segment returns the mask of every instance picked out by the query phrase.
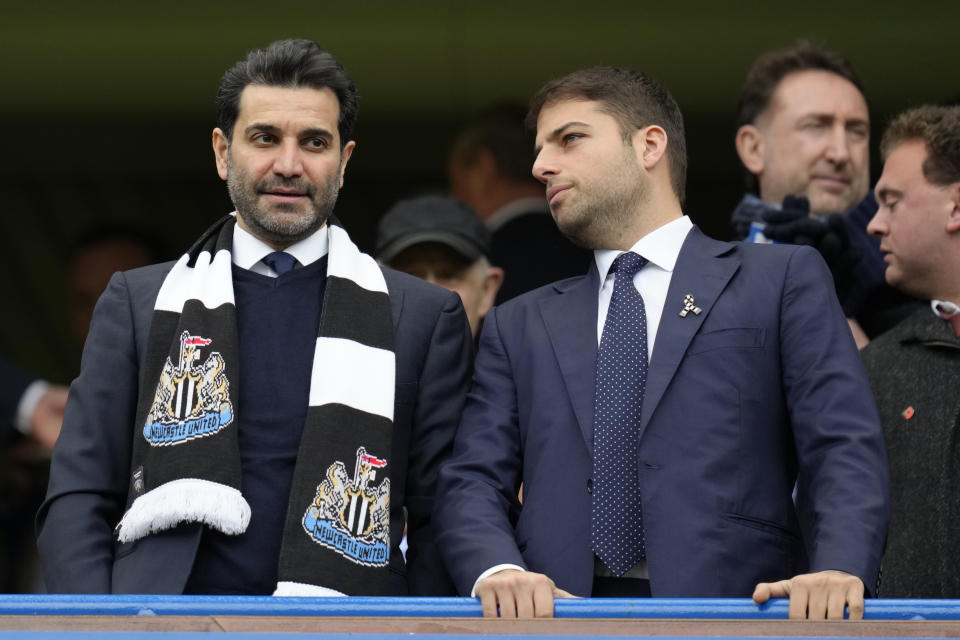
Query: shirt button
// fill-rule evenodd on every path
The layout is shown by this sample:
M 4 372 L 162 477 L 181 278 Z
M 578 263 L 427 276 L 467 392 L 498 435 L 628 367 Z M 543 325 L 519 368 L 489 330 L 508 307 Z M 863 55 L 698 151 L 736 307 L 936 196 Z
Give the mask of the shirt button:
M 592 478 L 588 478 L 586 484 L 587 491 L 588 493 L 592 493 L 593 486 L 593 482 Z

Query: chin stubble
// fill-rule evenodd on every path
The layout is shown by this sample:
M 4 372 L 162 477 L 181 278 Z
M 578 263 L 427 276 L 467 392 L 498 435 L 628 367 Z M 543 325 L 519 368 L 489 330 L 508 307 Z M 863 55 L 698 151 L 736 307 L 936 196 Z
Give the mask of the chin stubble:
M 236 169 L 228 157 L 228 168 L 227 186 L 229 195 L 240 217 L 255 236 L 267 242 L 290 245 L 309 236 L 325 224 L 333 210 L 339 193 L 339 172 L 332 176 L 319 191 L 316 185 L 305 185 L 299 180 L 285 180 L 261 181 L 252 186 L 245 171 Z M 261 194 L 276 187 L 295 188 L 302 191 L 309 197 L 310 209 L 296 216 L 296 207 L 292 205 L 281 205 L 273 211 L 262 210 L 257 204 Z

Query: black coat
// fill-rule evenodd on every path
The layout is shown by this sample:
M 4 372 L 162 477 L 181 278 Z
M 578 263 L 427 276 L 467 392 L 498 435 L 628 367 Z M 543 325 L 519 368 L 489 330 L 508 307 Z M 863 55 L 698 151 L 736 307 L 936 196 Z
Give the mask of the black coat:
M 948 323 L 937 318 L 928 307 L 914 313 L 890 331 L 873 341 L 862 354 L 883 424 L 890 469 L 892 512 L 885 554 L 883 559 L 879 595 L 886 598 L 960 598 L 960 446 L 960 342 Z

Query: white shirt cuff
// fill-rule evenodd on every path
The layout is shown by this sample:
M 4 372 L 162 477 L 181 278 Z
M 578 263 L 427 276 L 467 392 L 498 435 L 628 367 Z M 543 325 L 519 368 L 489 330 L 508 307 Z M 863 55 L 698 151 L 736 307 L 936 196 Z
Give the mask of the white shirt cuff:
M 45 381 L 41 380 L 34 380 L 26 389 L 22 395 L 18 405 L 15 423 L 16 429 L 21 433 L 28 436 L 32 434 L 32 417 L 40 400 L 43 396 L 50 389 L 51 385 Z
M 507 569 L 513 569 L 521 571 L 527 571 L 524 567 L 512 564 L 498 564 L 482 572 L 475 582 L 471 592 L 471 597 L 476 597 L 475 593 L 477 584 L 482 580 L 499 571 Z

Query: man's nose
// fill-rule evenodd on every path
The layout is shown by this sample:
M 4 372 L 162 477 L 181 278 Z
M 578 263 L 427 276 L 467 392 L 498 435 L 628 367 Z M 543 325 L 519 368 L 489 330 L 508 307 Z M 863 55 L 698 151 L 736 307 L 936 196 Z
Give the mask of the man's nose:
M 833 128 L 828 143 L 827 158 L 832 162 L 836 164 L 844 164 L 850 160 L 850 138 L 848 133 L 843 126 L 838 126 Z
M 869 234 L 878 237 L 883 236 L 886 232 L 886 214 L 884 211 L 884 207 L 881 203 L 880 207 L 868 223 L 866 229 Z
M 273 168 L 274 172 L 283 176 L 288 177 L 296 176 L 301 174 L 303 170 L 300 146 L 294 140 L 287 141 L 285 140 L 279 145 L 275 159 Z
M 548 149 L 541 149 L 534 161 L 532 169 L 532 173 L 535 178 L 541 182 L 547 183 L 550 178 L 558 173 L 558 170 Z

